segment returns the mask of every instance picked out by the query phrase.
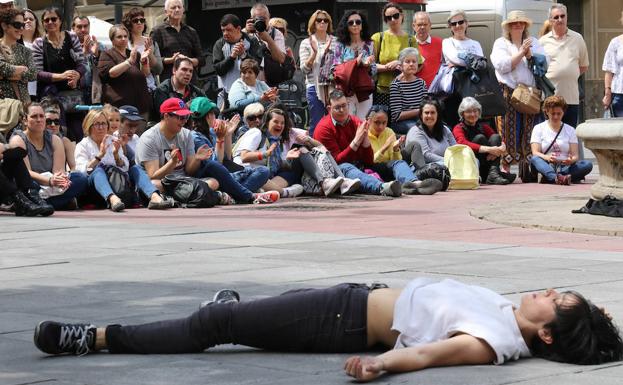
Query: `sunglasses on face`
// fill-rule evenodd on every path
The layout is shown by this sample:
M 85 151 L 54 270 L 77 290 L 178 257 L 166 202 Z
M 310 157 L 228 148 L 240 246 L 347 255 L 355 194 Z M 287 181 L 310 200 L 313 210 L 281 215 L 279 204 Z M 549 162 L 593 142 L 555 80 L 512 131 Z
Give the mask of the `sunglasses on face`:
M 180 121 L 184 121 L 188 120 L 189 117 L 187 116 L 182 116 L 172 113 L 169 114 L 169 117 L 175 118 Z
M 262 118 L 262 115 L 248 115 L 247 118 L 248 121 L 259 120 Z
M 559 15 L 552 17 L 552 19 L 557 20 L 561 19 L 559 20 L 561 20 L 565 18 L 567 16 L 564 14 L 560 15 Z
M 58 17 L 47 17 L 49 18 L 44 18 L 43 21 L 45 23 L 56 23 L 58 21 Z
M 24 29 L 25 25 L 25 23 L 17 21 L 14 21 L 9 24 L 14 28 L 20 30 L 20 29 Z
M 460 21 L 450 22 L 449 24 L 454 27 L 459 25 L 463 25 L 465 22 L 465 20 L 458 20 Z
M 132 23 L 137 24 L 144 24 L 146 23 L 146 19 L 144 18 L 134 18 L 133 20 L 132 18 Z
M 388 22 L 392 20 L 398 20 L 400 18 L 401 14 L 402 13 L 398 12 L 391 15 L 385 15 L 384 18 L 386 22 Z
M 360 19 L 356 19 L 352 20 L 349 20 L 348 23 L 349 26 L 361 25 L 362 24 L 362 20 Z
M 325 18 L 317 18 L 315 21 L 315 23 L 321 23 L 328 24 L 329 22 L 329 20 Z
M 50 118 L 46 119 L 46 125 L 53 126 L 51 125 L 56 125 L 56 126 L 60 125 L 60 119 L 48 119 Z

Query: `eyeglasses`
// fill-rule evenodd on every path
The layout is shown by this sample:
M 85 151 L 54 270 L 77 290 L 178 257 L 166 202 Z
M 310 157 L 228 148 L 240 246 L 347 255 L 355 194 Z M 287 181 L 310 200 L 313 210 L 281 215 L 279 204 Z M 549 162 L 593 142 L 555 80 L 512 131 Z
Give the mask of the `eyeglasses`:
M 9 24 L 16 29 L 20 30 L 25 28 L 25 23 L 17 21 L 14 21 Z
M 60 125 L 60 119 L 46 119 L 46 125 L 51 125 L 49 126 L 56 125 L 56 126 Z
M 386 22 L 388 22 L 392 20 L 398 20 L 400 18 L 401 14 L 402 13 L 398 12 L 391 15 L 385 15 L 384 18 Z
M 259 120 L 262 118 L 262 115 L 248 115 L 246 118 L 248 121 Z
M 102 128 L 106 127 L 106 129 L 109 125 L 109 123 L 107 122 L 94 122 L 92 125 L 93 128 Z
M 178 115 L 174 113 L 169 113 L 168 116 L 171 117 L 177 118 L 180 121 L 185 121 L 189 119 L 189 116 L 187 115 L 183 115 L 185 116 Z
M 331 105 L 331 109 L 338 111 L 340 111 L 345 110 L 348 106 L 348 104 L 346 103 L 342 104 L 336 105 Z
M 144 24 L 146 23 L 146 19 L 144 18 L 134 18 L 133 20 L 132 18 L 132 23 L 137 24 Z
M 348 23 L 349 26 L 361 25 L 362 24 L 362 20 L 360 19 L 356 19 L 352 20 L 349 20 Z
M 329 22 L 329 20 L 325 18 L 316 18 L 315 23 L 321 23 L 328 24 Z
M 567 16 L 564 14 L 561 15 L 553 16 L 552 19 L 557 20 L 561 19 L 561 20 L 565 18 Z
M 45 23 L 56 23 L 58 21 L 58 17 L 47 17 L 49 18 L 44 18 L 43 21 Z
M 465 22 L 465 20 L 458 20 L 460 21 L 450 22 L 449 23 L 450 25 L 454 27 L 459 25 L 463 25 Z

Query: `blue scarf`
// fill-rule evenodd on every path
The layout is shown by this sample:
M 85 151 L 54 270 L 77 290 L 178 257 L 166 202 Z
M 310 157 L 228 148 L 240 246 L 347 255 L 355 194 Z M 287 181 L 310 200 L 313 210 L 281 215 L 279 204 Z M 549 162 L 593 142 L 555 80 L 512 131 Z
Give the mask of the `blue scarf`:
M 274 143 L 278 143 L 275 149 L 270 156 L 267 162 L 270 173 L 271 178 L 277 174 L 281 167 L 282 160 L 281 153 L 282 155 L 281 137 L 269 135 L 267 138 L 268 142 L 268 148 Z

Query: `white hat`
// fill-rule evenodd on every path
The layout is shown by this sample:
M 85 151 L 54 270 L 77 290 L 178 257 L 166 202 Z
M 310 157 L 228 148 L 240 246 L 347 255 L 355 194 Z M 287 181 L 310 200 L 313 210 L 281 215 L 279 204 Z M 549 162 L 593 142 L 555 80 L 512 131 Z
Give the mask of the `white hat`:
M 14 3 L 13 2 L 13 0 L 0 0 L 0 4 Z

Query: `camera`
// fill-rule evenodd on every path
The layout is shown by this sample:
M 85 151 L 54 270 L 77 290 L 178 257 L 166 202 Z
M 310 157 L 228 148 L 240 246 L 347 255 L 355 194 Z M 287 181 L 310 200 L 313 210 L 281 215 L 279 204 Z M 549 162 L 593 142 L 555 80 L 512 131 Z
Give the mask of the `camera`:
M 256 31 L 261 33 L 262 32 L 266 31 L 267 27 L 266 20 L 265 22 L 264 18 L 258 17 L 253 20 L 253 24 Z

